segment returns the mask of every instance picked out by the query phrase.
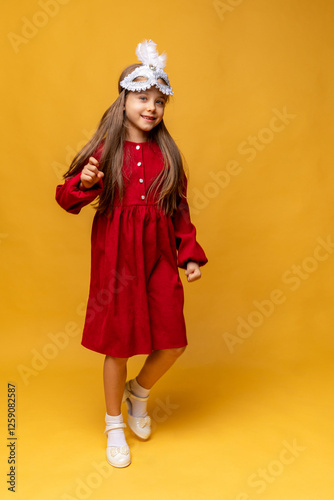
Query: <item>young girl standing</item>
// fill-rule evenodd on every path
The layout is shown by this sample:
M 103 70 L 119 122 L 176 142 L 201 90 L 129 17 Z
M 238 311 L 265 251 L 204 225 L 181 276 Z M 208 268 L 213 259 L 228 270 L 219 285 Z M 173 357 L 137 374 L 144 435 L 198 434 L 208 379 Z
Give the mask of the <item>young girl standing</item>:
M 141 439 L 148 439 L 151 433 L 151 422 L 146 410 L 149 393 L 152 387 L 184 351 L 187 344 L 186 330 L 183 312 L 184 300 L 183 287 L 177 267 L 184 269 L 189 283 L 201 278 L 200 267 L 209 261 L 196 239 L 196 230 L 191 221 L 187 198 L 187 182 L 180 153 L 163 122 L 165 106 L 173 92 L 165 72 L 166 54 L 158 55 L 155 42 L 145 40 L 137 46 L 136 53 L 142 64 L 134 64 L 125 69 L 119 78 L 119 97 L 104 114 L 94 135 L 84 148 L 77 154 L 64 177 L 64 184 L 57 186 L 56 200 L 66 211 L 75 214 L 98 197 L 92 231 L 91 280 L 82 343 L 87 348 L 105 355 L 103 376 L 106 407 L 107 461 L 115 467 L 125 467 L 131 463 L 130 451 L 125 439 L 121 403 L 126 402 L 129 428 Z M 145 363 L 137 377 L 126 382 L 128 357 L 140 354 L 148 354 Z

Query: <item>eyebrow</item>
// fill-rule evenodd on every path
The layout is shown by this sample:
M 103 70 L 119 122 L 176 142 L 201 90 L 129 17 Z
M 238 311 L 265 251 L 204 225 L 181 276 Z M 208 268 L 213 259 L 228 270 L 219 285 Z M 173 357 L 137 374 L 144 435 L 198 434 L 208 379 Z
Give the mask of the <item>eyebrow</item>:
M 139 90 L 138 95 L 143 94 L 147 95 L 149 94 L 148 92 L 143 90 L 144 91 L 140 91 Z M 166 97 L 162 94 L 156 97 L 159 98 L 164 98 L 162 99 L 166 100 Z

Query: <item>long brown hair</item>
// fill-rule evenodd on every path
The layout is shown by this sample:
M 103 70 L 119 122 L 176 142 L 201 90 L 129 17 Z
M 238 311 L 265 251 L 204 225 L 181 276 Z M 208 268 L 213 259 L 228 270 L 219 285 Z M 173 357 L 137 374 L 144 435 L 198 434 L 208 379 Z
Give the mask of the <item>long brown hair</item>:
M 98 212 L 111 215 L 115 193 L 115 189 L 117 185 L 121 204 L 124 193 L 124 184 L 122 171 L 124 144 L 126 139 L 125 116 L 124 107 L 128 91 L 120 86 L 120 82 L 137 67 L 141 64 L 132 64 L 124 69 L 118 81 L 118 88 L 119 96 L 103 115 L 95 133 L 89 141 L 74 158 L 68 170 L 64 175 L 65 179 L 73 176 L 80 172 L 103 140 L 103 151 L 100 161 L 100 170 L 104 172 L 103 183 L 104 188 L 95 207 Z M 164 167 L 148 190 L 148 194 L 152 191 L 159 192 L 158 205 L 168 214 L 172 215 L 182 195 L 185 184 L 185 175 L 181 153 L 162 120 L 148 135 L 148 141 L 154 141 L 158 144 L 164 159 Z M 166 100 L 168 103 L 169 95 Z

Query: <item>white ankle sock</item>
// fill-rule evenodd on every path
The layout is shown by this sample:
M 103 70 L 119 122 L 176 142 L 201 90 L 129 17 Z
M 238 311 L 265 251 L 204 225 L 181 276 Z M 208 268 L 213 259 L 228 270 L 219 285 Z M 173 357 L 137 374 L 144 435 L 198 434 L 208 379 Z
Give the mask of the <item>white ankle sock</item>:
M 143 417 L 147 415 L 146 407 L 147 405 L 147 399 L 144 401 L 139 401 L 135 399 L 131 398 L 131 403 L 132 407 L 130 409 L 132 416 L 139 417 Z M 150 390 L 143 387 L 137 382 L 136 378 L 130 380 L 130 388 L 132 393 L 136 396 L 141 397 L 148 398 Z M 127 400 L 128 407 L 129 404 Z
M 124 430 L 123 428 L 119 428 L 117 429 L 112 429 L 108 431 L 107 436 L 108 441 L 107 442 L 107 447 L 112 446 L 116 447 L 120 447 L 123 446 L 127 444 L 125 439 Z M 123 418 L 122 413 L 120 415 L 116 416 L 111 416 L 106 413 L 105 420 L 106 425 L 121 423 L 123 422 Z

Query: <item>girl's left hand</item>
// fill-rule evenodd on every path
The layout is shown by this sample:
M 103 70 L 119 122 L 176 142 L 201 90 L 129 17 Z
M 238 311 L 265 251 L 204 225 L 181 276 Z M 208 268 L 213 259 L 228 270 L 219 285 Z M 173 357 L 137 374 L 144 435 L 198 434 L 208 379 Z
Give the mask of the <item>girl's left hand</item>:
M 185 270 L 185 274 L 187 277 L 188 282 L 191 282 L 201 278 L 201 273 L 200 268 L 197 262 L 195 262 L 189 261 L 187 264 L 187 269 Z

